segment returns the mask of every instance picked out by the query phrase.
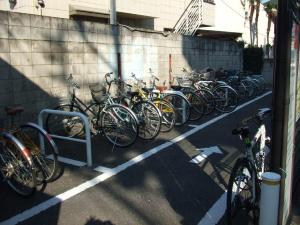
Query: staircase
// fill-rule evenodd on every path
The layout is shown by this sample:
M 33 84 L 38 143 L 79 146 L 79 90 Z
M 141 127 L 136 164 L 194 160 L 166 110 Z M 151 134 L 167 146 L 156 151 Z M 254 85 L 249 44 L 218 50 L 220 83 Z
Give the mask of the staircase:
M 191 0 L 191 1 L 188 6 L 183 13 L 180 18 L 175 25 L 173 29 L 174 33 L 178 33 L 184 35 L 189 35 L 193 36 L 199 28 L 201 25 L 203 21 L 203 0 Z

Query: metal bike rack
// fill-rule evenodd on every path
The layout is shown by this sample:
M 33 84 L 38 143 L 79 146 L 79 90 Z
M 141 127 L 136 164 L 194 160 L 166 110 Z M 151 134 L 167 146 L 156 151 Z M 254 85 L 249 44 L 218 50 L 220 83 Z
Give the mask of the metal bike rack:
M 176 94 L 181 96 L 188 101 L 186 98 L 186 97 L 182 92 L 173 90 L 166 90 L 161 93 L 166 94 Z M 186 113 L 185 106 L 186 108 L 186 103 L 183 99 L 181 106 L 183 108 L 178 108 L 182 110 L 182 122 L 184 122 L 186 117 Z
M 86 145 L 87 164 L 90 168 L 92 165 L 92 161 L 91 142 L 91 136 L 89 124 L 88 119 L 84 114 L 77 112 L 68 112 L 59 110 L 45 109 L 41 111 L 40 112 L 38 116 L 38 123 L 42 128 L 43 126 L 43 115 L 46 114 L 52 114 L 66 116 L 80 117 L 84 124 L 85 130 L 85 140 L 77 138 L 73 138 L 62 136 L 57 135 L 53 134 L 48 134 L 53 138 L 65 140 L 83 143 L 87 144 Z M 43 145 L 43 143 L 40 144 Z

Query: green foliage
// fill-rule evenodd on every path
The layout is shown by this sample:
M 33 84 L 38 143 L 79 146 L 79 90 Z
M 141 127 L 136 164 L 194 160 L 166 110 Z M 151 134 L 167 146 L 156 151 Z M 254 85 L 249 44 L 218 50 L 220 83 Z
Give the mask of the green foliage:
M 250 46 L 248 47 L 243 49 L 243 69 L 248 71 L 252 71 L 253 73 L 258 74 L 262 72 L 264 61 L 264 53 L 263 48 L 259 47 Z

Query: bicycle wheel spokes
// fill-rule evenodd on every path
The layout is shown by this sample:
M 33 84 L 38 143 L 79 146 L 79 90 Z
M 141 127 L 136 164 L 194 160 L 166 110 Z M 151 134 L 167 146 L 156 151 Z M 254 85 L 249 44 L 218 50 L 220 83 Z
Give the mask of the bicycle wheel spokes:
M 77 136 L 79 136 L 83 134 L 84 126 L 83 121 L 82 123 L 81 118 L 77 117 L 69 116 L 63 116 L 59 115 L 49 114 L 46 119 L 46 129 L 50 134 L 54 134 L 72 137 Z M 64 111 L 69 112 L 71 111 L 71 105 L 62 105 L 54 109 L 56 110 L 60 110 Z M 75 106 L 73 106 L 72 111 L 74 112 L 81 112 L 79 108 Z
M 234 224 L 239 224 L 247 218 L 255 222 L 257 219 L 257 200 L 258 196 L 257 195 L 258 191 L 257 190 L 256 177 L 252 169 L 243 161 L 239 161 L 234 167 L 231 174 L 228 186 L 227 199 L 227 221 L 229 225 Z
M 114 145 L 121 147 L 126 147 L 134 143 L 137 137 L 138 133 L 138 126 L 134 116 L 127 108 L 121 105 L 110 105 L 101 112 L 100 118 L 101 124 L 100 126 L 104 133 L 107 139 Z
M 237 107 L 238 103 L 238 95 L 230 88 L 226 86 L 220 86 L 214 90 L 215 101 L 216 105 L 215 106 L 218 111 L 223 112 L 230 112 L 234 110 Z
M 15 135 L 30 151 L 33 159 L 36 166 L 37 174 L 37 179 L 40 183 L 44 181 L 49 182 L 55 179 L 59 167 L 58 156 L 57 148 L 51 137 L 44 131 L 37 128 L 33 125 L 28 124 L 21 127 L 15 134 Z
M 22 154 L 21 150 L 17 144 L 10 140 L 6 140 L 5 145 L 4 143 L 0 149 L 1 153 L 0 154 L 0 160 L 1 172 L 10 187 L 17 193 L 23 196 L 28 196 L 34 193 L 36 189 L 36 179 L 33 167 L 27 157 L 23 154 Z
M 155 138 L 158 134 L 160 130 L 161 124 L 161 119 L 159 111 L 153 103 L 145 101 L 142 101 L 135 103 L 133 107 L 132 108 L 133 111 L 137 116 L 139 120 L 139 137 L 140 137 L 147 140 Z
M 194 121 L 200 119 L 204 114 L 204 103 L 199 96 L 194 93 L 195 92 L 189 91 L 185 91 L 184 94 L 187 98 L 191 105 L 191 111 L 190 115 L 189 120 Z
M 161 113 L 161 126 L 160 131 L 163 132 L 167 132 L 171 130 L 174 126 L 176 118 L 176 113 L 172 105 L 168 102 L 161 99 L 157 99 L 153 101 L 153 102 L 157 108 L 158 108 Z

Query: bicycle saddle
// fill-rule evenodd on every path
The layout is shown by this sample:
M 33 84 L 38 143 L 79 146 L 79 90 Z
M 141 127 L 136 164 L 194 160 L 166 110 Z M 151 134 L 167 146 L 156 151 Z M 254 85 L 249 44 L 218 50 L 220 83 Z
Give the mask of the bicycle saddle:
M 7 114 L 8 115 L 9 115 L 13 116 L 19 113 L 22 113 L 24 110 L 24 108 L 20 106 L 8 106 L 4 108 L 6 109 L 5 110 Z

